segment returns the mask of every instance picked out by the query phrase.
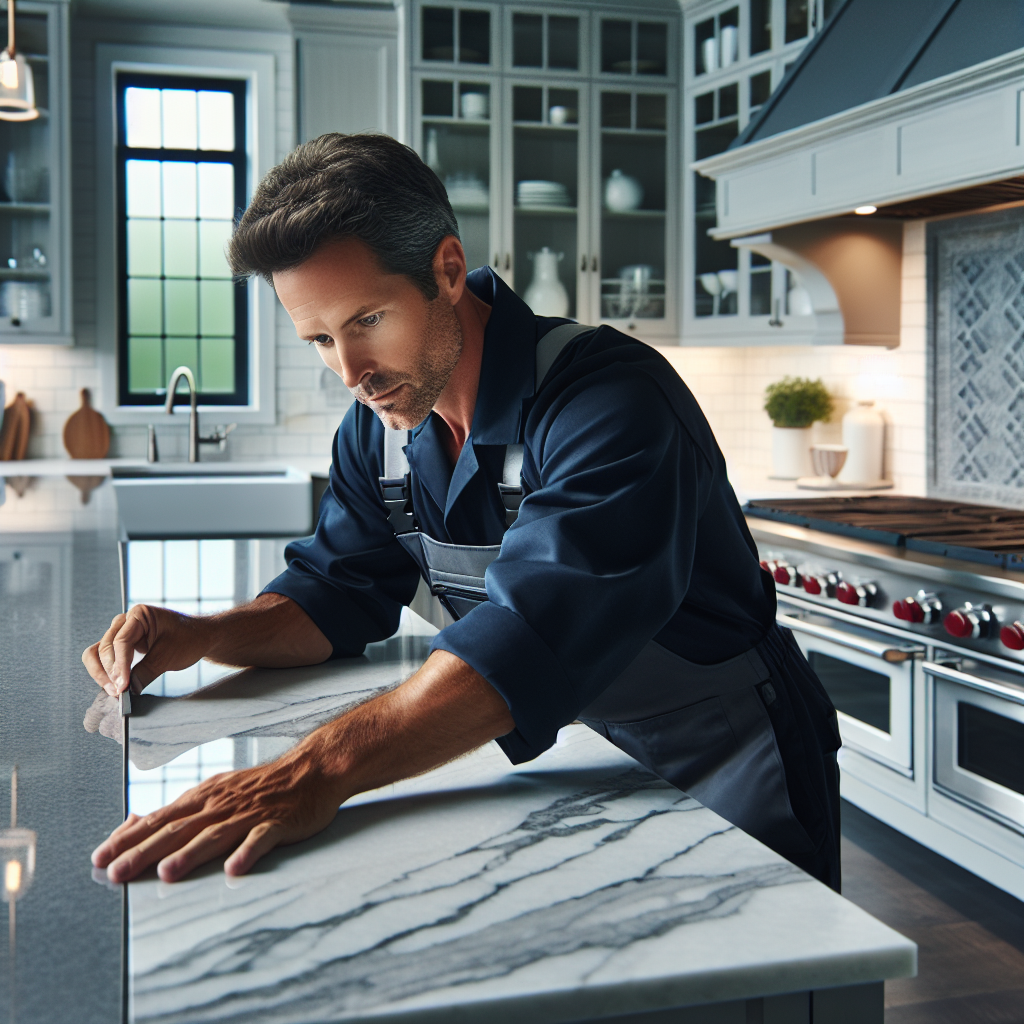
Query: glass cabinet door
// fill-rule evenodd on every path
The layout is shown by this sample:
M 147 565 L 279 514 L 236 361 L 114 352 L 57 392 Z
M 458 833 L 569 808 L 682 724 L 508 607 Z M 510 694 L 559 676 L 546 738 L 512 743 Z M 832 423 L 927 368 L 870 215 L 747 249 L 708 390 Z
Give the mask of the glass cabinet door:
M 61 317 L 58 267 L 62 256 L 56 216 L 52 216 L 60 183 L 58 170 L 51 177 L 51 168 L 57 168 L 58 139 L 53 138 L 51 120 L 50 16 L 43 10 L 26 3 L 17 7 L 16 32 L 17 48 L 32 72 L 38 116 L 28 120 L 0 120 L 0 303 L 0 320 L 6 340 L 15 340 L 19 334 L 32 341 L 32 335 L 58 333 Z
M 492 101 L 495 97 L 491 82 L 484 80 L 423 77 L 419 83 L 419 127 L 418 152 L 444 184 L 456 216 L 469 270 L 489 264 L 493 253 L 496 269 L 501 269 L 502 254 L 492 251 L 492 194 L 500 190 L 500 182 L 492 180 L 492 164 L 496 164 L 492 152 Z
M 581 250 L 580 235 L 581 182 L 579 128 L 583 115 L 584 93 L 574 84 L 511 84 L 507 87 L 511 114 L 511 134 L 513 275 L 511 282 L 515 290 L 538 315 L 577 317 L 579 275 L 576 269 Z
M 595 169 L 598 175 L 595 204 L 599 209 L 600 255 L 592 255 L 590 268 L 594 284 L 599 279 L 598 316 L 603 320 L 616 321 L 631 330 L 666 322 L 667 282 L 671 264 L 668 229 L 673 202 L 669 162 L 669 127 L 673 114 L 668 91 L 602 88 L 598 89 Z

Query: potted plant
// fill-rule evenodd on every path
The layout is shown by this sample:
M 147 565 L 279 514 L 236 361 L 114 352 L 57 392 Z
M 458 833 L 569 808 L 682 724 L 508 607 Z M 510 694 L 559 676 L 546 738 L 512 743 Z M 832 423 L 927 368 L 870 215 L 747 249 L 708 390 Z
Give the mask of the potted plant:
M 793 479 L 812 474 L 810 462 L 811 426 L 816 421 L 829 419 L 833 410 L 833 400 L 821 380 L 788 377 L 767 386 L 764 407 L 773 423 L 772 442 L 773 479 Z

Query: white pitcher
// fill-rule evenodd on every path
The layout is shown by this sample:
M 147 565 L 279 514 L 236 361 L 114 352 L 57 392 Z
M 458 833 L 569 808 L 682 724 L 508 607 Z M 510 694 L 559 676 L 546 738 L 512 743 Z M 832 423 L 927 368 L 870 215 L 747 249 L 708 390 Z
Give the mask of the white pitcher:
M 545 246 L 539 252 L 528 254 L 534 262 L 534 276 L 524 295 L 524 300 L 536 315 L 554 317 L 567 317 L 569 308 L 569 297 L 558 276 L 558 262 L 564 257 L 564 253 L 555 253 Z

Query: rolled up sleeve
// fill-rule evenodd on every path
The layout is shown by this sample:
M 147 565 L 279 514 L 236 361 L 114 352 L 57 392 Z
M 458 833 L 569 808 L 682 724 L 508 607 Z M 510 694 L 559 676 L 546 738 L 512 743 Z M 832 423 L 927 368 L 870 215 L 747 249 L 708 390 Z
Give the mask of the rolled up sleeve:
M 313 536 L 289 543 L 284 553 L 289 567 L 263 590 L 289 597 L 305 611 L 331 644 L 334 658 L 361 654 L 366 644 L 387 638 L 397 630 L 402 606 L 412 600 L 419 578 L 418 568 L 398 542 L 389 523 L 377 483 L 380 473 L 381 429 L 373 413 L 360 406 L 351 407 L 335 437 L 329 485 L 321 501 L 317 526 Z
M 486 575 L 487 601 L 437 635 L 433 647 L 455 654 L 487 678 L 506 700 L 517 727 L 498 742 L 515 764 L 536 756 L 553 743 L 559 728 L 575 719 L 629 664 L 672 616 L 689 589 L 699 516 L 705 502 L 711 469 L 654 378 L 640 368 L 615 364 L 583 376 L 537 401 L 526 423 L 524 477 L 532 488 Z

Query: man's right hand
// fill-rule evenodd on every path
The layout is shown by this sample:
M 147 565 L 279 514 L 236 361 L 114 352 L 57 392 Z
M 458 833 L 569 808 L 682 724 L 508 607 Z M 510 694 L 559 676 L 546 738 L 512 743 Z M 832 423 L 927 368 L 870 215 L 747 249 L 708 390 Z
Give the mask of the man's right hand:
M 136 694 L 164 672 L 184 669 L 196 663 L 208 653 L 210 644 L 208 620 L 149 605 L 135 605 L 128 613 L 116 615 L 101 640 L 83 651 L 82 660 L 93 679 L 113 698 L 130 686 Z M 133 669 L 132 664 L 136 651 L 145 655 Z

